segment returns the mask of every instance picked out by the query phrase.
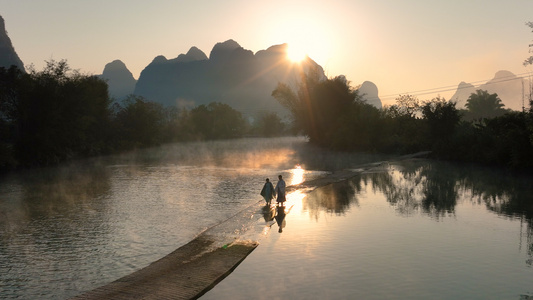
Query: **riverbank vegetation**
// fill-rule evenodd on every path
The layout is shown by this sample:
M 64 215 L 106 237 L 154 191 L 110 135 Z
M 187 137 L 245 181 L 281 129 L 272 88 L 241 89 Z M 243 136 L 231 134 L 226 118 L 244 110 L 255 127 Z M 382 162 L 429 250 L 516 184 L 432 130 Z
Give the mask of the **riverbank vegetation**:
M 395 105 L 379 109 L 364 102 L 362 95 L 350 87 L 349 82 L 342 76 L 324 80 L 320 80 L 316 73 L 311 72 L 303 75 L 300 83 L 296 88 L 280 83 L 272 94 L 277 100 L 291 112 L 294 126 L 302 133 L 309 136 L 310 142 L 328 148 L 345 151 L 359 151 L 406 154 L 419 151 L 430 150 L 435 158 L 500 166 L 524 170 L 533 168 L 533 112 L 531 108 L 522 112 L 505 110 L 497 94 L 490 94 L 486 91 L 479 90 L 471 95 L 464 110 L 457 109 L 456 104 L 439 97 L 424 102 L 411 95 L 399 95 Z
M 122 101 L 115 101 L 109 97 L 107 83 L 96 76 L 82 74 L 70 69 L 66 61 L 50 61 L 42 71 L 31 70 L 27 73 L 13 67 L 8 69 L 0 68 L 0 171 L 29 167 L 53 165 L 63 161 L 79 158 L 114 153 L 180 141 L 189 141 L 236 138 L 249 135 L 260 136 L 274 136 L 286 134 L 286 126 L 276 114 L 267 114 L 257 117 L 257 122 L 252 124 L 239 112 L 225 104 L 215 102 L 191 108 L 166 107 L 158 103 L 133 95 Z
M 464 110 L 457 109 L 454 103 L 439 97 L 423 102 L 411 95 L 400 95 L 394 105 L 379 109 L 366 103 L 343 76 L 323 80 L 312 70 L 305 74 L 297 87 L 279 84 L 272 94 L 292 115 L 292 124 L 285 124 L 276 113 L 268 113 L 255 117 L 253 122 L 228 105 L 216 102 L 189 108 L 166 107 L 133 94 L 121 102 L 110 99 L 106 82 L 100 78 L 70 70 L 66 61 L 50 61 L 42 71 L 29 70 L 28 74 L 15 68 L 0 68 L 0 171 L 29 167 L 51 165 L 73 159 L 120 152 L 175 142 L 236 138 L 248 136 L 268 137 L 301 133 L 309 138 L 310 143 L 333 150 L 401 154 L 430 150 L 435 158 L 502 166 L 517 169 L 531 169 L 533 165 L 533 111 L 529 109 L 522 112 L 506 110 L 497 95 L 480 90 L 470 96 Z

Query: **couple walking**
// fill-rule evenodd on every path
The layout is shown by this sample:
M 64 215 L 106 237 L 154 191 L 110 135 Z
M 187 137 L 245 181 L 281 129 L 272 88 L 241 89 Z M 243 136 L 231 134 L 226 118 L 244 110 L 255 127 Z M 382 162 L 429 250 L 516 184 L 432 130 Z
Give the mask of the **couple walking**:
M 286 186 L 285 181 L 282 179 L 282 175 L 279 175 L 278 178 L 279 180 L 275 188 L 274 188 L 272 184 L 267 177 L 266 182 L 263 187 L 260 194 L 263 196 L 268 206 L 269 205 L 271 204 L 271 200 L 277 195 L 277 199 L 276 200 L 278 204 L 279 205 L 283 205 L 286 200 L 285 194 L 285 190 Z

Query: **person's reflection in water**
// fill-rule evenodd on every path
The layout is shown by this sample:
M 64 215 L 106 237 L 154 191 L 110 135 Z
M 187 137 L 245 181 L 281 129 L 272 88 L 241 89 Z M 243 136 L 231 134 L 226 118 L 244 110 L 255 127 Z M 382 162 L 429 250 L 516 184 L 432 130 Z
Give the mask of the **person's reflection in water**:
M 286 214 L 284 206 L 277 206 L 276 209 L 277 210 L 275 218 L 279 228 L 278 232 L 281 233 L 282 233 L 282 229 L 284 228 L 286 224 L 285 219 Z
M 274 207 L 269 205 L 265 205 L 262 210 L 264 219 L 267 224 L 272 221 L 274 220 L 275 212 L 276 212 Z

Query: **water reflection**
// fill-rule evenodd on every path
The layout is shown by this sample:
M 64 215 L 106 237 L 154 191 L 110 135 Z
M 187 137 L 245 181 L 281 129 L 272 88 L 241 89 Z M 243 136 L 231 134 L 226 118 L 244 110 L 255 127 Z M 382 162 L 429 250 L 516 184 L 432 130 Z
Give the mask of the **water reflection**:
M 452 168 L 440 168 L 437 163 L 432 164 L 428 162 L 422 163 L 417 163 L 414 161 L 410 161 L 394 166 L 390 166 L 389 172 L 383 172 L 364 174 L 362 180 L 366 185 L 370 179 L 373 188 L 383 192 L 391 205 L 395 206 L 400 214 L 408 216 L 415 213 L 419 210 L 437 219 L 454 214 L 454 210 L 457 203 L 458 193 L 457 177 L 455 176 L 456 170 Z
M 351 180 L 318 188 L 299 202 L 292 196 L 289 201 L 295 203 L 296 214 L 286 215 L 288 228 L 266 240 L 255 250 L 235 272 L 214 289 L 206 299 L 274 299 L 281 293 L 290 298 L 365 299 L 529 299 L 532 294 L 531 286 L 532 278 L 531 207 L 531 176 L 517 176 L 494 170 L 464 165 L 455 165 L 430 161 L 414 160 L 396 163 L 382 164 L 380 168 L 366 171 Z M 284 274 L 290 281 L 285 283 L 263 273 L 270 269 L 272 274 Z M 270 259 L 272 253 L 276 253 L 274 260 Z
M 286 207 L 284 206 L 277 206 L 276 209 L 276 214 L 275 219 L 279 229 L 278 230 L 279 233 L 282 233 L 283 229 L 286 225 L 285 217 L 287 212 L 285 211 Z
M 458 165 L 420 160 L 412 160 L 389 166 L 388 172 L 381 172 L 362 175 L 361 180 L 365 185 L 371 182 L 373 188 L 385 194 L 388 202 L 397 209 L 400 214 L 407 216 L 420 212 L 437 220 L 445 217 L 454 216 L 456 207 L 460 201 L 468 201 L 475 205 L 483 205 L 490 211 L 506 218 L 519 219 L 521 223 L 522 233 L 520 239 L 520 249 L 524 244 L 529 257 L 526 263 L 533 266 L 533 203 L 532 199 L 533 191 L 532 183 L 533 178 L 529 175 L 509 173 L 498 169 L 475 167 L 468 165 Z
M 273 221 L 276 214 L 276 210 L 274 206 L 266 205 L 262 208 L 262 210 L 264 219 L 266 224 L 268 224 L 272 221 Z
M 520 239 L 520 249 L 524 248 L 530 257 L 526 262 L 533 267 L 533 187 L 533 177 L 529 175 L 508 173 L 502 170 L 422 160 L 412 160 L 391 164 L 387 164 L 383 170 L 377 170 L 363 173 L 347 181 L 328 185 L 315 190 L 308 194 L 302 201 L 303 208 L 313 218 L 318 219 L 321 212 L 339 215 L 343 215 L 353 205 L 358 205 L 358 198 L 365 194 L 361 192 L 369 187 L 384 194 L 389 204 L 394 207 L 399 214 L 407 217 L 422 214 L 438 221 L 444 218 L 455 217 L 457 206 L 461 203 L 469 202 L 474 205 L 483 205 L 489 211 L 497 214 L 505 218 L 518 219 L 521 223 L 523 228 Z
M 297 185 L 303 182 L 304 182 L 304 177 L 305 171 L 298 163 L 291 171 L 292 177 L 290 183 L 289 181 L 289 185 Z
M 45 171 L 38 170 L 14 177 L 2 178 L 0 185 L 0 280 L 0 294 L 22 298 L 66 298 L 126 274 L 159 258 L 187 241 L 206 228 L 224 221 L 241 209 L 260 199 L 259 190 L 265 178 L 282 174 L 290 186 L 321 176 L 328 170 L 351 168 L 377 159 L 371 156 L 316 151 L 300 139 L 253 139 L 240 141 L 170 145 L 158 149 L 144 150 L 117 157 L 103 158 L 100 162 Z M 458 206 L 463 200 L 482 205 L 492 212 L 507 218 L 517 219 L 522 223 L 521 248 L 527 249 L 530 257 L 528 264 L 533 265 L 532 221 L 533 215 L 531 177 L 520 177 L 491 170 L 421 161 L 413 161 L 388 166 L 384 172 L 366 173 L 344 182 L 329 185 L 307 194 L 293 188 L 287 196 L 289 207 L 279 213 L 276 208 L 265 210 L 263 216 L 272 225 L 279 220 L 285 237 L 291 230 L 283 231 L 284 224 L 295 224 L 288 213 L 292 204 L 317 219 L 322 211 L 342 216 L 352 207 L 358 205 L 367 188 L 384 191 L 388 202 L 402 215 L 422 214 L 436 220 L 455 215 Z
M 0 298 L 50 299 L 67 298 L 125 275 L 156 260 L 189 241 L 205 229 L 226 221 L 239 211 L 260 200 L 258 183 L 263 182 L 266 177 L 282 174 L 289 183 L 320 177 L 325 172 L 309 170 L 292 172 L 296 164 L 304 162 L 295 149 L 304 149 L 307 145 L 304 138 L 276 138 L 272 139 L 250 139 L 166 145 L 158 148 L 140 150 L 121 155 L 105 157 L 52 169 L 33 170 L 25 173 L 0 177 L 0 283 Z
M 342 215 L 353 204 L 358 206 L 358 202 L 356 194 L 362 190 L 362 182 L 360 177 L 353 178 L 354 179 L 328 185 L 312 191 L 303 200 L 303 209 L 309 212 L 310 216 L 318 220 L 321 211 L 337 215 Z
M 391 205 L 395 206 L 401 214 L 408 215 L 419 210 L 428 215 L 437 219 L 443 217 L 453 215 L 459 201 L 471 201 L 472 203 L 485 205 L 488 210 L 506 217 L 519 218 L 526 220 L 530 225 L 533 218 L 533 203 L 530 198 L 533 192 L 532 177 L 523 175 L 508 173 L 501 170 L 444 163 L 422 160 L 412 160 L 389 166 L 388 172 L 380 172 L 361 175 L 361 181 L 366 185 L 370 181 L 373 188 L 383 192 Z
M 299 163 L 304 170 L 312 170 L 333 171 L 356 167 L 366 163 L 372 163 L 386 160 L 392 157 L 392 155 L 384 155 L 360 153 L 354 154 L 353 152 L 329 151 L 319 147 L 304 143 L 298 144 L 293 143 L 295 151 L 293 154 L 293 160 Z

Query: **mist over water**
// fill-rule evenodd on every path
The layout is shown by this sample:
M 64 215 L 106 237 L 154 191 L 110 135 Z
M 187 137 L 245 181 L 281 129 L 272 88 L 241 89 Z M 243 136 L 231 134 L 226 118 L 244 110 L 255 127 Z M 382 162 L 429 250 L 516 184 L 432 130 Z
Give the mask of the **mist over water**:
M 67 298 L 110 282 L 141 268 L 171 252 L 191 240 L 201 232 L 228 219 L 244 209 L 263 200 L 259 194 L 265 179 L 269 177 L 275 183 L 279 173 L 290 184 L 323 176 L 330 171 L 383 159 L 373 155 L 353 155 L 325 152 L 310 146 L 303 138 L 279 138 L 275 139 L 248 139 L 166 145 L 155 149 L 140 150 L 122 155 L 93 159 L 52 168 L 40 169 L 13 174 L 0 178 L 0 293 L 3 298 L 32 298 L 47 299 Z M 298 163 L 303 168 L 298 172 L 292 172 Z

